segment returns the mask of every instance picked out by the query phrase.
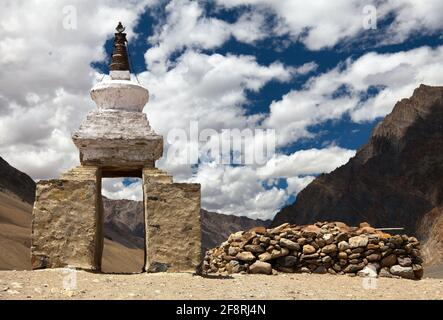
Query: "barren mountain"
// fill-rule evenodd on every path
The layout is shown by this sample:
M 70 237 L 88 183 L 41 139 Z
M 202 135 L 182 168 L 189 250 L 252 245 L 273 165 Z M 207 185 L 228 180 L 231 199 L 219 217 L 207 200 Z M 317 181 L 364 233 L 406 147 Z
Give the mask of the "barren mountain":
M 356 225 L 364 220 L 376 227 L 404 227 L 407 234 L 416 234 L 434 245 L 427 246 L 428 260 L 441 258 L 443 239 L 441 204 L 443 200 L 443 88 L 420 85 L 410 98 L 399 101 L 389 115 L 375 127 L 369 140 L 348 163 L 327 174 L 322 174 L 298 194 L 296 202 L 280 211 L 273 220 L 273 226 L 285 222 L 304 224 L 321 220 L 343 221 L 351 225 Z
M 144 244 L 143 204 L 141 201 L 121 200 L 111 200 L 103 197 L 105 224 L 105 235 L 106 237 L 126 246 L 127 247 L 144 249 Z M 218 246 L 221 242 L 225 241 L 230 234 L 242 230 L 247 230 L 253 227 L 270 225 L 271 221 L 256 220 L 245 217 L 241 217 L 210 212 L 203 209 L 201 210 L 202 218 L 202 251 L 204 252 L 211 248 Z
M 14 195 L 18 198 L 28 203 L 33 203 L 35 196 L 35 182 L 26 174 L 9 165 L 4 159 L 0 157 L 0 192 L 7 192 Z

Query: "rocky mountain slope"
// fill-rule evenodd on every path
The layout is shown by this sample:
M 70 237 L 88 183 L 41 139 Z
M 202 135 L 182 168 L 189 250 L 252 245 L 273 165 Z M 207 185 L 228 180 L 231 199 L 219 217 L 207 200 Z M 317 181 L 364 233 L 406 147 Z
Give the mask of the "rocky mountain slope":
M 443 238 L 441 206 L 443 201 L 443 87 L 433 87 L 421 85 L 410 98 L 399 101 L 389 115 L 375 127 L 369 140 L 348 163 L 328 174 L 323 174 L 317 178 L 298 194 L 296 202 L 280 211 L 273 220 L 273 226 L 286 222 L 301 224 L 312 223 L 316 221 L 337 220 L 356 226 L 360 221 L 367 221 L 375 227 L 404 227 L 407 234 L 414 234 L 435 244 L 430 250 L 428 255 L 434 257 L 441 256 Z
M 20 199 L 28 203 L 33 203 L 35 196 L 35 182 L 26 174 L 9 165 L 10 164 L 0 157 L 0 192 L 7 192 L 14 195 Z
M 105 222 L 105 236 L 108 238 L 125 245 L 126 247 L 143 249 L 144 245 L 143 205 L 141 201 L 121 200 L 111 200 L 103 197 Z M 202 251 L 204 252 L 211 248 L 218 246 L 221 242 L 225 241 L 230 234 L 242 230 L 246 230 L 258 226 L 269 226 L 271 221 L 256 220 L 245 217 L 241 217 L 210 212 L 202 209 Z

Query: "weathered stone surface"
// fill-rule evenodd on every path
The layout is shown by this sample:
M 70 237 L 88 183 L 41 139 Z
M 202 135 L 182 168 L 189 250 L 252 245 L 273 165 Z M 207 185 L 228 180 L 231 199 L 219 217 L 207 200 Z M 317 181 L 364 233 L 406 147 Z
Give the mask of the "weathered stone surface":
M 311 245 L 304 245 L 303 248 L 303 253 L 306 254 L 312 254 L 316 252 L 316 249 Z
M 322 252 L 327 254 L 334 253 L 337 251 L 337 245 L 333 244 L 329 244 L 322 248 Z
M 334 240 L 334 236 L 332 234 L 328 233 L 323 235 L 323 239 L 324 239 L 326 244 L 331 244 Z
M 341 241 L 338 243 L 338 247 L 339 251 L 344 251 L 350 248 L 350 245 L 345 241 Z
M 385 256 L 388 263 L 397 263 L 397 258 L 404 263 L 410 259 L 413 264 L 412 270 L 418 280 L 423 274 L 419 249 L 413 249 L 415 242 L 410 243 L 410 238 L 405 235 L 401 236 L 402 241 L 401 245 L 391 244 L 387 239 L 391 237 L 376 230 L 369 230 L 355 238 L 358 229 L 354 227 L 349 227 L 338 222 L 317 222 L 314 229 L 310 226 L 283 225 L 272 231 L 266 230 L 265 236 L 252 231 L 244 232 L 240 231 L 230 235 L 227 241 L 223 242 L 220 246 L 210 250 L 206 253 L 203 265 L 203 272 L 225 272 L 233 259 L 239 261 L 243 273 L 252 273 L 249 266 L 256 261 L 268 262 L 274 270 L 287 273 L 300 272 L 342 274 L 347 274 L 351 276 L 375 277 L 380 272 L 389 274 L 389 276 L 396 277 L 389 272 L 389 266 L 381 270 L 380 259 Z M 347 236 L 342 238 L 352 238 L 353 248 L 345 241 L 337 242 L 337 232 L 347 232 Z M 381 250 L 385 243 L 389 244 L 387 251 Z M 407 246 L 410 246 L 409 253 L 405 254 Z M 296 250 L 299 246 L 303 246 L 302 250 Z M 414 255 L 413 250 L 418 250 Z M 332 239 L 332 243 L 326 243 Z M 265 252 L 260 253 L 262 248 Z M 255 251 L 256 247 L 261 249 Z
M 356 237 L 352 237 L 349 239 L 349 243 L 351 248 L 366 247 L 366 246 L 368 243 L 368 238 L 364 236 L 354 236 Z
M 264 248 L 259 245 L 255 245 L 249 244 L 244 246 L 244 250 L 254 253 L 263 253 L 265 251 Z
M 255 257 L 251 252 L 243 251 L 245 252 L 239 252 L 236 256 L 237 259 L 246 262 L 252 262 L 257 259 Z
M 155 161 L 161 157 L 163 152 L 163 140 L 162 136 L 156 134 L 150 127 L 145 113 L 137 112 L 131 112 L 120 110 L 93 110 L 88 114 L 87 118 L 76 132 L 72 136 L 74 143 L 80 151 L 80 162 L 84 165 L 91 165 L 103 167 L 104 172 L 104 176 L 111 176 L 113 171 L 121 172 L 116 176 L 125 176 L 126 171 L 128 176 L 133 171 L 141 172 L 142 168 L 148 166 L 153 167 Z
M 296 265 L 298 260 L 295 256 L 284 256 L 286 257 L 281 257 L 277 259 L 277 263 L 281 266 L 286 267 L 292 267 Z
M 411 258 L 407 257 L 398 257 L 397 260 L 399 265 L 403 267 L 410 267 L 412 265 L 412 261 Z
M 260 261 L 268 261 L 272 259 L 272 257 L 271 253 L 265 252 L 263 253 L 258 256 Z
M 395 254 L 392 254 L 385 257 L 381 260 L 381 266 L 384 267 L 390 267 L 396 264 L 397 262 L 397 258 Z
M 146 176 L 148 172 L 144 172 L 143 182 L 146 234 L 146 258 L 145 269 L 149 272 L 154 270 L 150 267 L 154 264 L 163 264 L 169 272 L 194 271 L 200 262 L 201 234 L 200 199 L 200 184 L 172 183 L 158 183 Z
M 41 268 L 52 268 L 68 266 L 91 270 L 100 270 L 103 246 L 102 221 L 103 217 L 101 197 L 101 181 L 100 170 L 96 167 L 78 167 L 62 175 L 61 179 L 53 180 L 42 180 L 37 184 L 36 199 L 33 212 L 31 253 L 32 268 L 36 269 Z
M 403 267 L 399 265 L 395 265 L 390 268 L 390 273 L 394 275 L 402 277 L 402 278 L 413 279 L 415 278 L 414 272 L 412 267 Z
M 290 250 L 300 250 L 300 246 L 299 244 L 288 239 L 282 238 L 279 242 L 281 246 L 288 248 Z
M 257 261 L 253 263 L 249 268 L 250 273 L 255 274 L 268 274 L 268 275 L 272 273 L 272 268 L 271 264 L 266 262 L 261 261 Z
M 344 270 L 345 273 L 355 273 L 361 270 L 365 267 L 364 263 L 360 263 L 356 264 L 349 264 Z
M 376 278 L 377 276 L 377 266 L 373 264 L 369 264 L 362 269 L 363 270 L 358 271 L 357 275 L 363 277 L 367 277 Z

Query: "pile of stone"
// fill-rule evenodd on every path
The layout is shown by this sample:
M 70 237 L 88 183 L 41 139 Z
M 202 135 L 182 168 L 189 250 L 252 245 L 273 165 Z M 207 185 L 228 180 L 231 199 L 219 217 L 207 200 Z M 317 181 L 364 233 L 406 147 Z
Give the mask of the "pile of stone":
M 391 235 L 374 229 L 367 223 L 362 223 L 357 227 L 350 227 L 340 222 L 319 222 L 312 225 L 299 226 L 286 223 L 272 229 L 261 227 L 254 228 L 248 231 L 240 231 L 230 235 L 228 239 L 219 246 L 206 252 L 202 267 L 203 273 L 218 273 L 227 274 L 236 273 L 269 274 L 301 272 L 306 273 L 323 273 L 357 275 L 367 277 L 388 277 L 414 279 L 420 279 L 423 275 L 422 260 L 420 256 L 420 242 L 414 237 L 409 237 L 405 235 Z

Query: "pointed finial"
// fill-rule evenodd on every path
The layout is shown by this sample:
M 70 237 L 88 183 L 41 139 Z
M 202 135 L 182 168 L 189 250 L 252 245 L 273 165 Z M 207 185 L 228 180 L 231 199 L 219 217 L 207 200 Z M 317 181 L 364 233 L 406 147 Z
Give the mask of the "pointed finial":
M 116 26 L 116 31 L 119 33 L 123 33 L 125 31 L 125 27 L 123 26 L 121 22 L 119 22 L 117 28 Z
M 116 29 L 117 33 L 115 33 L 114 45 L 111 62 L 109 66 L 111 71 L 130 71 L 127 49 L 126 44 L 127 40 L 126 39 L 126 32 L 124 34 L 125 28 L 120 21 Z

